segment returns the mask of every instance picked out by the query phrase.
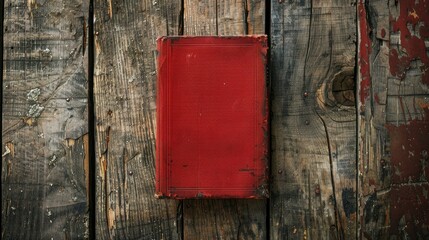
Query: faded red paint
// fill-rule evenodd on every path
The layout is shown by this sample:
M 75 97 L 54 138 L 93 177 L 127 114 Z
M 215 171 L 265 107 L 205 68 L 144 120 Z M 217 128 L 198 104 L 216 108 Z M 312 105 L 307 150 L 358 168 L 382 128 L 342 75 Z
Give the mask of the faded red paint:
M 393 237 L 408 239 L 427 239 L 429 230 L 429 185 L 428 181 L 429 173 L 429 109 L 423 109 L 425 112 L 425 118 L 421 120 L 412 120 L 403 125 L 395 126 L 390 124 L 386 126 L 389 133 L 391 154 L 391 177 L 390 206 L 390 236 Z
M 405 183 L 425 181 L 429 178 L 429 120 L 413 120 L 408 123 L 400 126 L 388 125 L 387 126 L 391 143 L 391 168 L 392 174 L 391 179 L 392 183 L 396 184 Z
M 363 105 L 366 99 L 369 95 L 370 91 L 370 86 L 371 82 L 370 75 L 370 60 L 369 60 L 371 49 L 371 41 L 369 35 L 369 30 L 367 20 L 367 15 L 363 0 L 360 0 L 358 4 L 359 29 L 360 30 L 359 47 L 359 62 L 358 62 L 360 70 L 360 101 Z
M 429 0 L 422 0 L 418 1 L 400 1 L 399 4 L 400 9 L 398 18 L 391 17 L 392 33 L 400 33 L 400 38 L 401 44 L 399 49 L 390 49 L 389 60 L 390 72 L 392 75 L 402 79 L 406 76 L 406 72 L 410 67 L 410 63 L 415 60 L 420 60 L 421 64 L 420 69 L 422 73 L 422 82 L 429 85 L 429 58 L 426 53 L 426 49 L 424 41 L 429 38 L 429 8 L 428 4 Z
M 391 211 L 390 220 L 390 233 L 391 237 L 396 236 L 396 239 L 426 239 L 429 235 L 429 182 L 419 184 L 399 185 L 393 186 L 390 192 L 390 201 L 391 199 L 390 207 Z
M 424 102 L 417 102 L 425 113 L 425 118 L 421 120 L 411 120 L 405 124 L 399 126 L 387 125 L 388 132 L 391 144 L 391 176 L 392 188 L 390 194 L 390 235 L 399 238 L 415 239 L 428 237 L 429 227 L 429 185 L 428 181 L 429 173 L 429 110 Z M 391 17 L 392 33 L 400 33 L 400 47 L 390 48 L 389 60 L 390 73 L 400 79 L 404 79 L 413 61 L 420 61 L 420 69 L 422 73 L 421 83 L 429 85 L 429 60 L 424 41 L 429 38 L 429 11 L 428 0 L 418 1 L 399 1 L 399 14 L 397 18 Z M 407 117 L 402 109 L 405 119 Z
M 427 239 L 429 235 L 429 118 L 429 108 L 426 102 L 420 98 L 415 100 L 415 106 L 421 108 L 425 115 L 422 120 L 412 119 L 411 114 L 406 112 L 403 105 L 401 96 L 399 96 L 403 117 L 410 120 L 406 123 L 398 126 L 391 124 L 386 125 L 390 145 L 385 148 L 390 150 L 390 159 L 373 159 L 379 161 L 383 169 L 390 169 L 390 182 L 388 204 L 385 214 L 389 217 L 384 221 L 385 226 L 390 226 L 390 237 L 400 239 Z M 408 70 L 417 63 L 422 73 L 422 83 L 429 84 L 429 58 L 426 52 L 425 41 L 429 40 L 429 0 L 411 1 L 398 1 L 399 15 L 390 18 L 390 29 L 377 29 L 384 41 L 392 38 L 392 34 L 399 34 L 400 46 L 389 46 L 389 69 L 392 76 L 404 79 Z M 370 32 L 364 0 L 360 0 L 358 4 L 359 29 L 360 33 L 359 39 L 360 101 L 364 105 L 370 94 L 371 81 L 370 68 L 371 40 L 369 36 Z M 375 198 L 364 207 L 369 211 L 364 213 L 367 218 L 375 208 Z M 367 180 L 370 187 L 384 181 L 383 172 L 380 179 L 371 178 Z M 376 88 L 373 96 L 376 104 L 380 104 L 380 99 Z M 361 222 L 365 221 L 362 214 Z
M 386 34 L 386 30 L 384 28 L 382 29 L 381 30 L 381 37 L 384 38 L 385 38 Z
M 374 93 L 374 99 L 377 104 L 380 104 L 380 99 L 378 93 Z
M 267 92 L 265 79 L 267 44 L 266 36 L 247 36 L 245 37 L 163 37 L 158 40 L 158 61 L 157 132 L 156 193 L 157 197 L 167 197 L 179 199 L 190 198 L 265 198 L 268 193 L 267 183 L 268 149 L 268 109 Z

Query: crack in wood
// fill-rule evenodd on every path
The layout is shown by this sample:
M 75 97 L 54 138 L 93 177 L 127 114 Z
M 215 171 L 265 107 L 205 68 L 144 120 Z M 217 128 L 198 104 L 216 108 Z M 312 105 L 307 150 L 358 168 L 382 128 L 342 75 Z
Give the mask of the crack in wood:
M 342 227 L 341 220 L 339 220 L 340 216 L 339 209 L 338 211 L 338 206 L 336 196 L 336 191 L 334 179 L 334 174 L 333 165 L 332 154 L 331 145 L 330 141 L 329 134 L 325 121 L 317 111 L 315 111 L 315 112 L 321 121 L 323 125 L 326 136 L 328 150 L 328 154 L 330 170 L 330 174 L 332 190 L 332 194 L 335 214 L 335 223 L 336 223 L 335 227 L 336 231 L 336 236 L 338 236 L 334 239 L 344 239 L 344 231 Z

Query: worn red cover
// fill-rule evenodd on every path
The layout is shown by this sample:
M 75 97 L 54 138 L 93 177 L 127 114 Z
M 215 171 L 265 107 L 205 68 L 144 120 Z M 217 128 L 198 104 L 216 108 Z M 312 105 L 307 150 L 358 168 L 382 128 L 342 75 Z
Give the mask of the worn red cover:
M 162 37 L 157 40 L 158 54 L 157 113 L 156 164 L 156 197 L 166 197 L 178 199 L 193 198 L 268 198 L 267 182 L 268 172 L 268 106 L 266 76 L 267 39 L 265 35 L 226 37 Z

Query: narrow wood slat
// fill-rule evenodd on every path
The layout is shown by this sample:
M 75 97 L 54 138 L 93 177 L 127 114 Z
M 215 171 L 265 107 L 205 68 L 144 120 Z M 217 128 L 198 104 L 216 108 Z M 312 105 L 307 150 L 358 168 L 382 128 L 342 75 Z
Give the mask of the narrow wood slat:
M 427 179 L 429 172 L 428 164 L 429 140 L 429 93 L 427 85 L 429 84 L 429 63 L 427 39 L 429 28 L 429 1 L 390 1 L 386 0 L 366 1 L 358 1 L 357 10 L 359 23 L 358 88 L 359 99 L 358 103 L 359 115 L 358 121 L 359 193 L 359 203 L 360 237 L 366 239 L 429 239 L 429 203 L 428 198 L 429 186 Z
M 97 177 L 96 233 L 98 239 L 179 239 L 176 211 L 178 202 L 173 200 L 159 200 L 154 197 L 155 171 L 156 87 L 156 38 L 165 35 L 178 34 L 181 0 L 152 0 L 130 1 L 96 0 L 94 4 L 95 14 L 95 52 L 94 87 L 95 106 Z
M 272 239 L 355 239 L 357 222 L 356 205 L 356 124 L 354 101 L 354 77 L 356 28 L 355 7 L 346 1 L 306 1 L 271 1 L 271 79 L 272 93 L 271 102 L 272 106 L 271 135 L 272 155 L 271 164 L 272 170 L 270 208 L 270 235 Z
M 266 210 L 266 200 L 256 200 L 249 199 L 245 200 L 185 200 L 183 204 L 183 213 L 184 221 L 183 225 L 184 239 L 266 239 L 267 235 L 266 223 L 267 219 Z M 213 1 L 205 0 L 201 1 L 189 0 L 184 0 L 184 31 L 185 35 L 228 35 L 264 34 L 265 9 L 265 5 L 264 1 Z
M 87 194 L 88 176 L 87 93 L 86 73 L 87 17 L 88 10 L 87 2 L 79 0 L 43 1 L 5 0 L 4 5 L 4 26 L 3 30 L 4 43 L 3 56 L 2 143 L 2 173 L 1 177 L 2 189 L 2 239 L 81 239 L 88 236 Z

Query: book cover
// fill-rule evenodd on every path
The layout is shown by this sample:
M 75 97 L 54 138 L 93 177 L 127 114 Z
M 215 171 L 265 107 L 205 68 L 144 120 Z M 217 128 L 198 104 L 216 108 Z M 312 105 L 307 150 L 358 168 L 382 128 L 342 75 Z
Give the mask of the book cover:
M 268 198 L 268 177 L 269 137 L 268 124 L 269 120 L 267 82 L 266 77 L 267 39 L 265 35 L 256 36 L 224 37 L 162 37 L 157 40 L 158 55 L 157 66 L 158 71 L 157 88 L 157 125 L 156 148 L 156 196 L 179 199 L 196 198 Z

